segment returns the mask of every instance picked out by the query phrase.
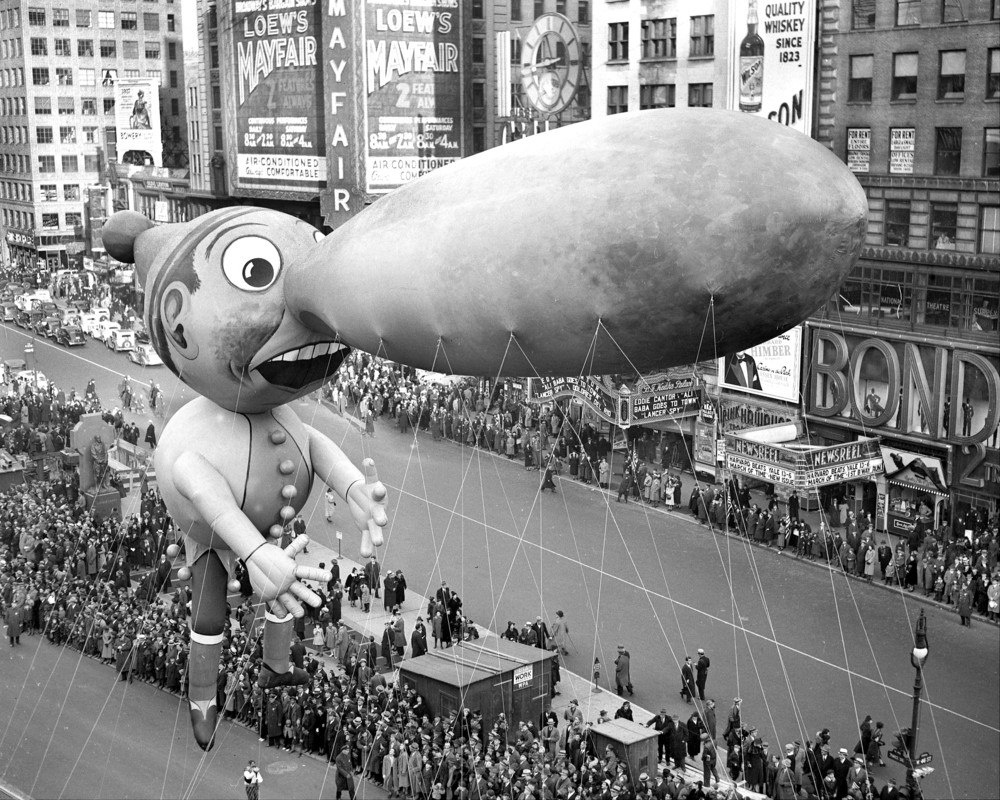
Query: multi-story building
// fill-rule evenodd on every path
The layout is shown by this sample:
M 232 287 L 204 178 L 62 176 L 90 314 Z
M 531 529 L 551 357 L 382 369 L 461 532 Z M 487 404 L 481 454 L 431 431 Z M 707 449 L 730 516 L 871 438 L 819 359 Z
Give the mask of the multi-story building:
M 107 162 L 116 158 L 115 113 L 116 83 L 132 78 L 149 78 L 160 82 L 159 115 L 162 124 L 163 166 L 184 166 L 186 158 L 184 143 L 185 117 L 180 4 L 142 0 L 103 0 L 99 7 L 82 0 L 0 0 L 0 229 L 4 238 L 3 265 L 44 265 L 51 270 L 70 264 L 70 257 L 83 252 L 86 225 L 84 207 L 90 188 L 104 183 Z
M 697 107 L 726 108 L 730 88 L 731 72 L 727 46 L 730 2 L 719 0 L 598 0 L 594 3 L 593 48 L 593 90 L 592 111 L 593 117 L 652 108 Z
M 949 518 L 960 532 L 969 509 L 995 510 L 1000 488 L 997 428 L 1000 411 L 1000 343 L 998 324 L 1000 288 L 1000 1 L 990 0 L 826 0 L 822 4 L 817 137 L 850 165 L 867 193 L 871 217 L 861 259 L 840 292 L 807 326 L 803 395 L 807 423 L 814 438 L 833 444 L 872 434 L 881 436 L 887 475 L 852 487 L 856 503 L 897 534 L 911 528 L 922 505 L 938 523 Z

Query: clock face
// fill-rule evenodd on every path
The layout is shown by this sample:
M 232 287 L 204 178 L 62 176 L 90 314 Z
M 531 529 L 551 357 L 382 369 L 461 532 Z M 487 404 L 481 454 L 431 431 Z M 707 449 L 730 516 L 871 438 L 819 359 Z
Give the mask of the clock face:
M 559 113 L 572 102 L 582 78 L 581 45 L 574 26 L 565 16 L 555 13 L 546 13 L 538 18 L 525 36 L 522 46 L 521 80 L 526 99 L 533 108 L 546 115 Z

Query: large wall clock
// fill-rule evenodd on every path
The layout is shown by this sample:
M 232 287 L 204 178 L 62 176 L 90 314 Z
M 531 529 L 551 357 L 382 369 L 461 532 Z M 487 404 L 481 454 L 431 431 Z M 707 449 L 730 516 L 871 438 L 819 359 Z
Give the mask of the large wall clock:
M 568 18 L 559 13 L 546 13 L 537 18 L 524 38 L 522 45 L 521 78 L 526 100 L 534 108 L 545 115 L 553 115 L 562 111 L 572 102 L 582 78 L 581 44 L 575 28 Z

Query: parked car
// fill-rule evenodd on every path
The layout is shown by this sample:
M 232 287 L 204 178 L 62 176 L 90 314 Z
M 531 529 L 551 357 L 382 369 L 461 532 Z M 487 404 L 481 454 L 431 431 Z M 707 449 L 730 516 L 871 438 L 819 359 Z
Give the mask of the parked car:
M 107 319 L 103 319 L 98 322 L 95 328 L 91 329 L 91 335 L 98 340 L 106 343 L 109 335 L 112 330 L 121 330 L 121 324 Z
M 163 361 L 158 355 L 149 341 L 137 341 L 135 347 L 129 354 L 129 359 L 134 363 L 142 367 L 163 365 Z
M 109 329 L 106 335 L 105 342 L 108 348 L 117 352 L 127 352 L 132 351 L 135 347 L 135 335 L 133 331 L 115 327 Z
M 38 335 L 53 338 L 58 330 L 63 324 L 60 316 L 47 316 L 40 319 L 36 324 L 35 330 Z
M 35 326 L 42 317 L 40 310 L 21 310 L 15 319 L 15 324 L 27 330 L 34 330 Z
M 46 376 L 41 372 L 37 370 L 29 370 L 25 369 L 15 373 L 15 376 L 21 384 L 30 384 L 35 386 L 40 390 L 45 391 L 48 387 L 48 382 Z
M 86 342 L 86 338 L 81 329 L 74 324 L 69 326 L 63 326 L 58 329 L 55 336 L 56 341 L 61 345 L 69 347 L 78 346 L 83 346 Z
M 52 302 L 52 298 L 50 292 L 46 289 L 36 289 L 24 293 L 18 296 L 14 301 L 17 306 L 23 310 L 29 310 L 35 301 L 44 302 Z
M 11 322 L 15 321 L 18 311 L 17 306 L 12 302 L 3 302 L 0 306 L 0 319 L 5 322 Z
M 100 322 L 109 319 L 110 315 L 106 309 L 97 309 L 80 315 L 80 326 L 82 331 L 86 334 L 93 336 L 96 329 Z

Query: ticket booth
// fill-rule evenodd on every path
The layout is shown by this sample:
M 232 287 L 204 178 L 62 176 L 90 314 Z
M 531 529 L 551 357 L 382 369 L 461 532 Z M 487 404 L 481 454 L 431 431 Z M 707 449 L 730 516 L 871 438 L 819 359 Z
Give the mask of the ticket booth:
M 424 700 L 431 714 L 445 717 L 452 711 L 458 712 L 463 707 L 482 714 L 483 731 L 489 731 L 499 714 L 503 713 L 511 727 L 520 721 L 536 721 L 551 707 L 551 661 L 556 655 L 552 652 L 497 638 L 491 638 L 474 642 L 462 642 L 450 648 L 432 650 L 418 658 L 405 660 L 399 665 L 399 679 L 402 686 L 415 689 Z
M 630 780 L 635 784 L 640 774 L 646 772 L 651 776 L 656 773 L 657 763 L 657 731 L 640 724 L 626 719 L 614 719 L 608 722 L 593 726 L 591 732 L 599 756 L 603 756 L 606 748 L 609 744 L 618 759 L 625 762 L 628 766 Z

